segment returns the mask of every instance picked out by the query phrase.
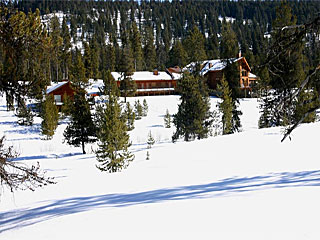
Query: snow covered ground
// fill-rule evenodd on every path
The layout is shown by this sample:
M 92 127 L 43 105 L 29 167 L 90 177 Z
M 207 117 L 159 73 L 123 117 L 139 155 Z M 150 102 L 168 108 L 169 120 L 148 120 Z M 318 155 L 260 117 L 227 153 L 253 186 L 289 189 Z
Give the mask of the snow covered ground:
M 149 105 L 149 115 L 136 123 L 136 128 L 130 133 L 133 144 L 131 150 L 135 155 L 135 159 L 126 170 L 119 173 L 109 173 L 101 172 L 95 167 L 96 161 L 91 146 L 87 146 L 88 155 L 81 155 L 81 149 L 68 146 L 62 142 L 62 133 L 66 126 L 65 122 L 60 124 L 53 139 L 49 141 L 42 140 L 40 133 L 40 119 L 36 117 L 34 127 L 18 126 L 12 112 L 5 112 L 5 101 L 0 97 L 0 135 L 5 135 L 9 144 L 13 144 L 21 154 L 17 160 L 29 165 L 38 161 L 49 176 L 55 177 L 57 184 L 38 189 L 34 192 L 25 191 L 12 194 L 7 191 L 2 192 L 0 202 L 0 240 L 88 239 L 160 239 L 277 240 L 281 239 L 300 240 L 305 239 L 320 240 L 320 230 L 318 221 L 320 214 L 320 163 L 317 138 L 320 134 L 320 123 L 306 124 L 294 131 L 291 141 L 280 142 L 282 135 L 282 128 L 258 129 L 257 124 L 259 114 L 257 99 L 245 99 L 241 101 L 243 132 L 227 136 L 221 136 L 190 142 L 171 143 L 171 137 L 174 130 L 163 128 L 163 117 L 167 108 L 172 115 L 177 111 L 178 96 L 145 97 Z M 146 140 L 150 129 L 156 141 L 150 152 L 150 161 L 146 160 Z M 216 108 L 217 98 L 211 98 L 212 108 Z M 135 97 L 128 100 L 133 103 Z

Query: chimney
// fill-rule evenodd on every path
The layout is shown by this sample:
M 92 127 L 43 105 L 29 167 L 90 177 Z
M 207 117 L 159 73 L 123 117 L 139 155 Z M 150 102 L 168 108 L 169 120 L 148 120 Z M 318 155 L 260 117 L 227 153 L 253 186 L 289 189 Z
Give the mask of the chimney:
M 153 75 L 159 75 L 159 73 L 157 69 L 156 68 L 153 72 Z

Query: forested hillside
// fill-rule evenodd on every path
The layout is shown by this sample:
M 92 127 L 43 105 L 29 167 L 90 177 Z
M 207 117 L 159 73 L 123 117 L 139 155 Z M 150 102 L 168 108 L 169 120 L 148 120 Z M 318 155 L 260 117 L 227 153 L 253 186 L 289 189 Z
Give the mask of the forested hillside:
M 148 70 L 156 68 L 162 70 L 170 66 L 187 64 L 192 58 L 193 53 L 188 43 L 194 40 L 200 45 L 204 43 L 205 54 L 198 60 L 219 58 L 219 43 L 221 39 L 222 26 L 226 22 L 232 22 L 232 28 L 236 34 L 242 53 L 253 67 L 259 65 L 263 60 L 275 17 L 276 8 L 281 4 L 277 1 L 241 1 L 237 2 L 229 1 L 145 1 L 49 1 L 25 1 L 18 1 L 13 5 L 26 13 L 30 10 L 35 11 L 38 7 L 44 19 L 49 19 L 44 16 L 50 13 L 60 13 L 60 26 L 52 19 L 52 28 L 60 28 L 61 35 L 68 26 L 71 39 L 74 45 L 85 49 L 86 54 L 93 48 L 92 59 L 97 60 L 93 75 L 97 75 L 104 69 L 121 71 L 121 49 L 130 44 L 132 55 L 136 63 L 136 70 Z M 305 23 L 313 19 L 320 10 L 320 5 L 318 1 L 292 1 L 288 3 L 292 10 L 293 15 L 297 17 L 297 24 Z M 306 65 L 312 64 L 312 59 L 316 58 L 314 49 L 311 43 L 305 51 L 308 61 L 304 61 Z M 190 32 L 194 31 L 195 25 L 200 31 L 190 37 Z M 61 24 L 64 16 L 66 25 Z M 191 48 L 202 48 L 196 45 Z M 206 40 L 201 41 L 202 35 Z M 201 36 L 193 36 L 201 33 Z M 83 40 L 88 44 L 82 44 Z

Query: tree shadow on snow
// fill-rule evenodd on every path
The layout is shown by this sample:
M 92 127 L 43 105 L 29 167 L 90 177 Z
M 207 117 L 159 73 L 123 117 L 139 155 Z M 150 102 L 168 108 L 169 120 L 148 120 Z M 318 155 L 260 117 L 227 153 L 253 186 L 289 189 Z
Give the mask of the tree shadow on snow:
M 42 206 L 30 208 L 18 209 L 14 211 L 9 211 L 0 213 L 0 233 L 9 230 L 24 227 L 58 217 L 68 215 L 84 212 L 96 209 L 103 209 L 115 207 L 126 207 L 134 205 L 158 203 L 168 201 L 194 199 L 204 199 L 228 196 L 240 193 L 250 192 L 269 189 L 301 187 L 308 186 L 320 186 L 320 170 L 315 171 L 293 172 L 274 173 L 263 176 L 245 177 L 238 177 L 223 179 L 223 180 L 207 184 L 187 186 L 183 186 L 174 188 L 168 188 L 128 194 L 123 193 L 117 194 L 109 194 L 93 196 L 69 198 L 42 203 Z

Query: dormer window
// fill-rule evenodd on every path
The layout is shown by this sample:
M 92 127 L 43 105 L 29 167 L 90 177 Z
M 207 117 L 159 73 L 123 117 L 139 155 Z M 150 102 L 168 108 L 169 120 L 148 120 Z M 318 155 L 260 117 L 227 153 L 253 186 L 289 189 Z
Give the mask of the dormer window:
M 248 72 L 246 70 L 242 70 L 242 76 L 247 77 L 248 76 Z

